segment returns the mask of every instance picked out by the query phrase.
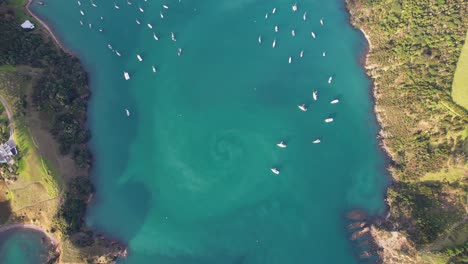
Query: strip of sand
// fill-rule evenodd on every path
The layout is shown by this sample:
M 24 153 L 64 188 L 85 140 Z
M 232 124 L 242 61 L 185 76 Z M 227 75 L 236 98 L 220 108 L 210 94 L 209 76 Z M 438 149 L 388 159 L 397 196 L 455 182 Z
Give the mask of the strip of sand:
M 54 245 L 58 245 L 59 243 L 59 241 L 54 237 L 50 234 L 40 227 L 35 225 L 29 224 L 11 224 L 9 225 L 4 225 L 0 227 L 0 234 L 1 234 L 8 231 L 16 229 L 22 229 L 33 230 L 44 234 Z
M 36 19 L 49 33 L 50 35 L 58 46 L 63 50 L 68 53 L 71 54 L 71 52 L 63 46 L 63 45 L 58 38 L 47 24 L 32 12 L 30 9 L 31 4 L 36 0 L 28 0 L 28 2 L 25 7 L 29 15 L 30 15 Z

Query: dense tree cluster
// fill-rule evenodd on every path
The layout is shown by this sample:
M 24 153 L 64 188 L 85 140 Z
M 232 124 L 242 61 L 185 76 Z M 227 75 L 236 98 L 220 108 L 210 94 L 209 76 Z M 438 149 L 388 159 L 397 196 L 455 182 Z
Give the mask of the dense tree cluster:
M 73 179 L 68 184 L 66 194 L 65 192 L 64 202 L 58 214 L 59 217 L 56 218 L 56 228 L 60 229 L 64 235 L 70 236 L 78 232 L 82 229 L 84 222 L 84 218 L 86 211 L 87 206 L 86 202 L 89 197 L 94 190 L 92 185 L 88 177 L 77 177 Z
M 86 128 L 87 104 L 90 94 L 87 75 L 77 58 L 61 50 L 39 29 L 29 30 L 22 29 L 15 13 L 15 9 L 9 7 L 4 0 L 0 0 L 0 65 L 22 66 L 26 65 L 38 69 L 35 73 L 39 74 L 32 83 L 32 104 L 41 114 L 41 118 L 57 141 L 62 154 L 69 154 L 74 158 L 76 165 L 82 168 L 88 168 L 92 157 L 86 145 L 90 138 L 90 131 Z M 69 237 L 73 236 L 83 230 L 84 218 L 88 199 L 93 191 L 93 187 L 88 177 L 84 176 L 74 178 L 67 183 L 62 199 L 62 203 L 55 220 L 54 229 Z M 29 99 L 25 96 L 14 101 L 20 105 L 13 105 L 20 111 L 25 111 Z M 78 241 L 94 241 L 94 235 L 87 233 L 88 240 L 82 236 Z M 19 81 L 5 73 L 5 79 L 11 84 Z M 89 246 L 89 243 L 80 242 L 80 246 Z
M 43 70 L 39 80 L 33 84 L 33 105 L 46 116 L 51 132 L 60 144 L 60 151 L 64 154 L 72 153 L 79 167 L 85 167 L 89 165 L 91 157 L 85 145 L 90 140 L 90 133 L 86 127 L 87 102 L 90 95 L 87 76 L 78 59 L 57 48 L 50 40 L 46 40 L 37 30 L 25 30 L 19 27 L 20 22 L 15 19 L 14 11 L 7 9 L 1 13 L 0 26 L 1 37 L 0 42 L 0 65 L 4 64 L 11 65 L 27 65 Z

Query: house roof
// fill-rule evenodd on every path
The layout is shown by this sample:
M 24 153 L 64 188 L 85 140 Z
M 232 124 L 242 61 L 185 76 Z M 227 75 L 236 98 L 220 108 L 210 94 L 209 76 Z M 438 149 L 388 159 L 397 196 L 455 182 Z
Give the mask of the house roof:
M 34 24 L 29 21 L 30 20 L 25 20 L 25 22 L 21 24 L 21 27 L 25 29 L 33 29 L 35 28 Z

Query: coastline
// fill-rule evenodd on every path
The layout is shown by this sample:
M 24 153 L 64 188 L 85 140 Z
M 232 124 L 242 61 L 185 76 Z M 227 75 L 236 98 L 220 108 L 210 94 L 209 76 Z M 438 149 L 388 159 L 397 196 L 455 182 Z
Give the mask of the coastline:
M 384 140 L 385 133 L 383 129 L 384 123 L 380 114 L 381 110 L 377 104 L 378 96 L 377 89 L 379 88 L 369 72 L 372 68 L 369 64 L 369 57 L 374 47 L 370 38 L 365 29 L 356 25 L 352 19 L 353 14 L 350 5 L 353 0 L 345 0 L 345 7 L 349 16 L 348 23 L 354 28 L 360 31 L 366 41 L 366 49 L 361 56 L 360 63 L 370 83 L 369 89 L 373 106 L 373 113 L 377 122 L 378 132 L 376 136 L 380 150 L 384 157 L 384 166 L 382 169 L 383 174 L 382 177 L 388 177 L 390 181 L 388 185 L 384 190 L 383 197 L 386 209 L 384 215 L 371 216 L 361 209 L 354 209 L 347 213 L 346 218 L 349 222 L 347 229 L 350 237 L 350 241 L 354 244 L 355 248 L 360 252 L 357 257 L 361 259 L 371 260 L 375 256 L 377 259 L 375 263 L 383 263 L 384 257 L 381 252 L 381 247 L 376 232 L 376 227 L 389 218 L 390 214 L 390 205 L 387 200 L 388 196 L 388 190 L 395 180 L 389 168 L 390 164 L 394 163 L 394 160 L 387 145 Z
M 452 34 L 455 40 L 462 33 L 466 33 L 462 26 L 454 25 L 449 28 L 444 28 L 447 20 L 459 18 L 463 21 L 463 12 L 448 14 L 432 27 L 417 23 L 431 16 L 429 10 L 421 16 L 408 16 L 408 20 L 414 23 L 401 28 L 399 34 L 388 34 L 388 23 L 380 27 L 380 18 L 389 14 L 389 6 L 392 2 L 368 4 L 358 0 L 345 0 L 350 17 L 349 21 L 352 26 L 360 31 L 367 40 L 368 50 L 361 62 L 371 82 L 374 105 L 374 112 L 379 125 L 379 132 L 377 136 L 379 144 L 389 160 L 386 170 L 391 180 L 386 190 L 385 201 L 388 213 L 385 218 L 375 217 L 367 220 L 365 225 L 372 242 L 371 252 L 379 257 L 381 262 L 390 263 L 434 263 L 437 259 L 452 263 L 463 258 L 461 253 L 452 253 L 463 247 L 467 215 L 463 192 L 463 178 L 447 180 L 451 175 L 453 166 L 463 166 L 463 151 L 457 152 L 457 145 L 467 141 L 457 132 L 457 126 L 464 127 L 463 122 L 452 117 L 445 124 L 439 121 L 448 114 L 444 102 L 453 102 L 443 90 L 450 92 L 451 74 L 459 47 L 443 41 L 435 45 L 429 45 L 431 51 L 436 50 L 441 51 L 436 56 L 426 55 L 419 64 L 410 64 L 412 69 L 393 67 L 397 65 L 407 65 L 408 52 L 393 53 L 385 44 L 391 41 L 396 47 L 410 43 L 424 51 L 425 45 L 417 46 L 418 37 L 424 36 L 432 37 L 438 33 Z M 455 147 L 441 154 L 434 154 L 426 148 L 437 149 L 443 144 Z M 405 96 L 399 96 L 398 87 L 405 86 Z M 416 12 L 414 8 L 405 6 L 402 12 Z M 435 133 L 442 127 L 449 132 L 440 134 Z M 426 139 L 418 138 L 418 131 L 427 135 Z M 431 87 L 424 94 L 421 87 Z M 373 47 L 369 33 L 376 41 Z M 433 176 L 430 181 L 426 178 L 431 172 Z M 425 98 L 425 103 L 419 103 L 420 98 Z M 429 61 L 433 67 L 424 67 Z M 421 77 L 419 83 L 414 81 Z M 412 24 L 413 32 L 409 29 Z M 446 237 L 453 237 L 450 241 Z
M 385 138 L 385 133 L 383 129 L 384 124 L 382 118 L 380 114 L 383 110 L 379 108 L 377 103 L 378 95 L 377 90 L 378 88 L 376 83 L 369 73 L 369 71 L 371 68 L 368 63 L 368 60 L 373 48 L 372 43 L 369 36 L 364 29 L 355 25 L 350 21 L 350 24 L 361 32 L 366 40 L 368 45 L 368 49 L 364 57 L 365 58 L 362 66 L 365 70 L 367 76 L 371 83 L 371 93 L 373 97 L 374 109 L 374 113 L 378 123 L 379 131 L 377 136 L 379 145 L 385 154 L 387 160 L 387 164 L 395 162 L 393 156 L 388 147 L 383 139 Z M 388 173 L 392 181 L 394 181 L 394 176 L 390 173 Z M 351 15 L 349 8 L 348 11 Z M 346 0 L 347 3 L 349 0 Z
M 26 10 L 29 15 L 30 15 L 41 24 L 42 27 L 45 28 L 48 33 L 59 47 L 61 49 L 65 52 L 71 55 L 73 54 L 67 49 L 64 46 L 49 26 L 42 20 L 36 15 L 34 13 L 30 8 L 30 5 L 34 3 L 35 0 L 28 0 L 28 2 L 25 7 Z
M 44 259 L 48 263 L 61 263 L 61 256 L 60 252 L 62 251 L 61 244 L 58 239 L 57 239 L 41 227 L 35 225 L 29 224 L 7 224 L 0 227 L 0 237 L 6 233 L 13 231 L 18 231 L 20 232 L 25 230 L 29 230 L 41 234 L 41 243 L 47 253 L 43 255 Z
M 14 213 L 5 226 L 0 224 L 0 235 L 11 230 L 33 230 L 42 234 L 48 239 L 47 248 L 50 249 L 52 244 L 54 251 L 54 259 L 68 263 L 81 263 L 89 261 L 96 263 L 115 263 L 117 257 L 127 257 L 127 246 L 119 241 L 109 239 L 98 233 L 98 230 L 91 230 L 84 221 L 87 205 L 93 196 L 94 189 L 89 179 L 89 172 L 92 168 L 91 156 L 83 156 L 87 159 L 81 168 L 76 158 L 71 153 L 59 154 L 63 157 L 69 157 L 70 165 L 83 171 L 76 173 L 70 166 L 64 169 L 57 175 L 64 184 L 63 188 L 57 197 L 58 202 L 53 204 L 47 212 L 38 206 L 41 215 L 45 211 L 44 217 L 20 217 Z M 65 47 L 48 24 L 30 10 L 34 0 L 22 1 L 22 6 L 14 9 L 14 15 L 20 14 L 33 17 L 38 23 L 35 30 L 30 36 L 34 36 L 35 43 L 46 47 L 50 53 L 55 54 L 55 60 L 46 60 L 42 66 L 36 66 L 38 71 L 45 69 L 50 72 L 44 82 L 53 79 L 69 83 L 77 81 L 78 85 L 74 88 L 77 94 L 82 95 L 72 103 L 80 103 L 81 108 L 76 109 L 86 111 L 87 103 L 90 94 L 89 83 L 86 70 L 81 66 L 78 57 Z M 40 132 L 48 135 L 53 143 L 61 144 L 60 140 L 50 132 L 44 123 L 50 122 L 55 117 L 38 117 L 27 125 L 33 139 L 33 135 L 29 129 L 34 124 L 44 124 L 44 129 Z M 56 60 L 73 67 L 74 72 L 61 71 L 54 68 Z M 73 121 L 81 124 L 80 131 L 88 131 L 87 124 L 80 114 L 75 114 Z M 74 146 L 85 153 L 89 153 L 89 147 L 87 141 L 73 142 Z M 34 97 L 34 91 L 26 97 L 28 106 L 33 107 Z M 28 61 L 18 63 L 18 67 L 23 65 L 33 67 Z M 39 86 L 30 89 L 48 90 L 47 86 Z M 34 108 L 33 112 L 40 114 L 41 109 Z M 68 111 L 59 107 L 59 111 Z M 31 211 L 38 209 L 32 207 Z M 18 38 L 24 36 L 20 34 Z M 47 149 L 46 144 L 43 149 Z M 41 193 L 32 193 L 36 195 Z
M 45 230 L 40 227 L 36 225 L 28 224 L 5 224 L 7 225 L 0 226 L 0 235 L 8 231 L 16 229 L 23 230 L 33 230 L 41 233 L 45 235 L 51 242 L 54 246 L 59 246 L 60 244 L 58 240 L 53 236 Z

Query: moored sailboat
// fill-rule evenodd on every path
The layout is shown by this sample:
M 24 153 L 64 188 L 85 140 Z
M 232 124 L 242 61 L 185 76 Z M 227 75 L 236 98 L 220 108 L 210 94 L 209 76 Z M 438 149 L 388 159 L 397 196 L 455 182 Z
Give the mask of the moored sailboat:
M 276 145 L 281 148 L 285 148 L 288 146 L 283 142 L 285 141 L 282 141 L 277 144 Z
M 274 174 L 278 175 L 280 173 L 278 169 L 274 168 L 271 168 L 271 170 Z

